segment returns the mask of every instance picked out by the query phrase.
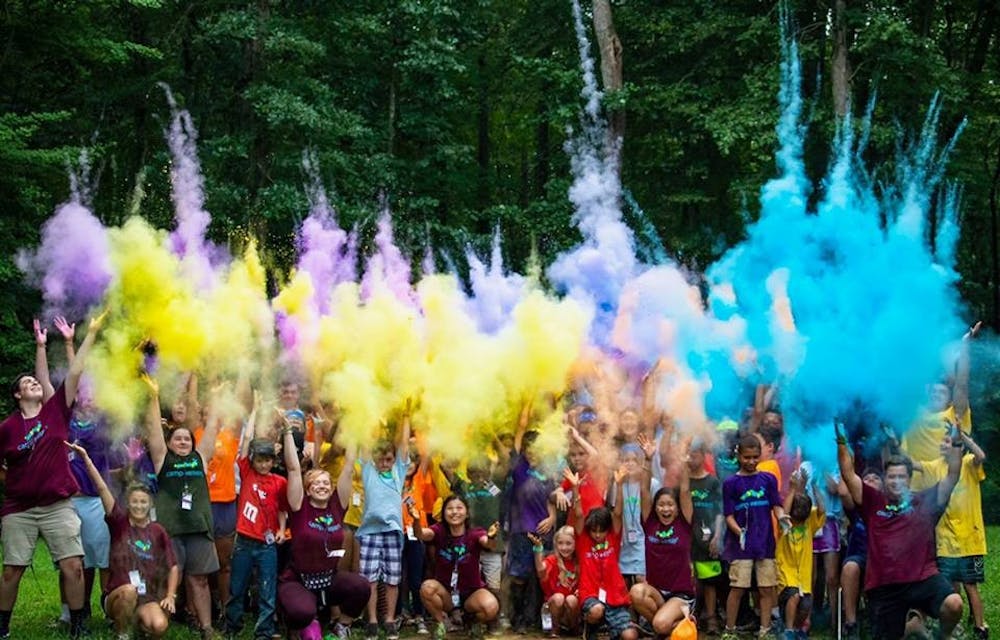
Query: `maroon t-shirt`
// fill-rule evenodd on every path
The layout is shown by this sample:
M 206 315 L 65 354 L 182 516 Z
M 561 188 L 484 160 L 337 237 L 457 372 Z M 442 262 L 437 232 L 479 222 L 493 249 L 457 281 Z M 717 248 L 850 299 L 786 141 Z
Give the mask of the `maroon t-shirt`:
M 344 554 L 344 543 L 345 531 L 343 521 L 343 510 L 335 492 L 324 509 L 311 506 L 308 497 L 304 497 L 300 511 L 289 513 L 288 524 L 292 534 L 291 545 L 291 568 L 298 574 L 316 573 L 336 570 L 340 559 Z
M 170 568 L 177 564 L 170 538 L 166 531 L 160 524 L 153 522 L 144 527 L 133 526 L 130 522 L 126 511 L 117 502 L 111 513 L 106 515 L 105 519 L 108 525 L 111 538 L 109 561 L 109 579 L 104 592 L 105 596 L 118 587 L 130 583 L 129 571 L 137 570 L 145 586 L 145 594 L 140 594 L 139 603 L 157 602 L 165 598 Z
M 456 537 L 451 535 L 446 526 L 434 523 L 430 528 L 435 532 L 432 544 L 436 547 L 434 573 L 434 578 L 450 591 L 453 572 L 457 571 L 457 587 L 459 595 L 464 597 L 485 586 L 480 567 L 480 539 L 487 534 L 486 530 L 479 528 L 466 529 L 465 533 Z
M 18 409 L 0 424 L 0 455 L 7 467 L 6 492 L 0 516 L 24 511 L 33 507 L 49 505 L 76 494 L 79 488 L 69 464 L 68 450 L 63 442 L 69 438 L 69 423 L 71 408 L 67 406 L 64 386 L 60 385 L 53 396 L 43 404 L 40 413 L 31 419 L 24 418 Z
M 650 585 L 660 590 L 693 597 L 695 593 L 691 562 L 692 530 L 691 525 L 680 514 L 668 525 L 662 524 L 655 513 L 651 513 L 644 522 L 646 578 Z
M 945 508 L 937 505 L 938 484 L 925 490 L 912 494 L 908 500 L 898 504 L 890 504 L 884 494 L 864 484 L 860 513 L 867 527 L 868 555 L 864 589 L 867 591 L 885 585 L 909 583 L 920 581 L 938 573 L 936 562 L 935 527 Z

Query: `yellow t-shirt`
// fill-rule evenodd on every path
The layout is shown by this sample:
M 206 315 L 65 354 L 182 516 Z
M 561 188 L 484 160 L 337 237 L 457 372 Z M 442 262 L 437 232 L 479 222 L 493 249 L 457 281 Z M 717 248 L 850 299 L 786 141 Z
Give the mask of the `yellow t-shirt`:
M 936 526 L 937 555 L 941 557 L 957 557 L 986 555 L 987 550 L 982 509 L 981 483 L 985 478 L 985 472 L 982 464 L 977 464 L 974 455 L 967 454 L 963 457 L 960 478 L 953 491 L 947 509 Z M 942 457 L 928 462 L 921 462 L 925 470 L 922 474 L 914 472 L 914 481 L 921 475 L 921 484 L 926 484 L 921 488 L 927 488 L 947 476 L 947 463 Z
M 955 409 L 950 405 L 946 410 L 940 412 L 928 413 L 914 423 L 904 435 L 900 447 L 914 460 L 934 460 L 940 456 L 940 446 L 947 432 L 946 422 L 951 423 L 955 422 Z M 967 410 L 963 417 L 960 427 L 964 433 L 971 433 L 972 424 L 971 419 L 971 410 Z
M 813 507 L 808 519 L 801 524 L 792 526 L 786 533 L 781 534 L 777 542 L 775 558 L 777 567 L 779 585 L 782 589 L 786 587 L 799 588 L 803 594 L 810 594 L 812 589 L 813 555 L 813 539 L 817 531 L 825 525 L 826 517 Z

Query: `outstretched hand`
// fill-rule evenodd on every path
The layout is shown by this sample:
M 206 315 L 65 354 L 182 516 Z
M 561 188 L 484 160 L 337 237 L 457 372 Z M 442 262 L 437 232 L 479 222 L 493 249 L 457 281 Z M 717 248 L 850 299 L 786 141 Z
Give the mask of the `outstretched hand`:
M 976 338 L 982 326 L 982 321 L 978 321 L 963 335 L 963 340 L 970 340 Z
M 89 331 L 94 332 L 100 330 L 109 314 L 109 309 L 105 308 L 96 316 L 92 317 L 89 323 Z
M 146 372 L 142 372 L 139 377 L 146 385 L 150 391 L 152 395 L 159 395 L 159 385 L 157 381 L 153 378 Z
M 86 460 L 89 456 L 86 450 L 79 444 L 67 441 L 63 441 L 65 445 L 83 460 Z
M 68 342 L 72 341 L 75 336 L 75 323 L 70 324 L 64 316 L 56 316 L 53 321 L 55 326 L 60 332 L 64 339 Z
M 581 481 L 579 474 L 574 472 L 568 468 L 563 469 L 563 475 L 566 480 L 569 481 L 572 486 L 576 487 L 580 485 Z
M 647 459 L 651 459 L 655 455 L 656 449 L 656 443 L 644 433 L 640 433 L 637 437 L 637 443 L 644 453 Z
M 33 321 L 33 331 L 36 343 L 39 346 L 45 346 L 47 342 L 47 329 L 42 328 L 39 319 L 35 318 Z
M 499 533 L 500 529 L 500 525 L 499 521 L 494 521 L 489 527 L 487 531 L 487 537 L 491 539 L 495 538 Z
M 621 465 L 614 473 L 613 477 L 616 484 L 620 484 L 629 474 L 629 470 L 625 465 Z
M 541 538 L 534 533 L 530 532 L 526 534 L 533 547 L 539 547 L 543 546 L 543 542 Z
M 834 419 L 835 440 L 839 444 L 846 444 L 847 442 L 846 432 L 844 424 L 838 419 Z

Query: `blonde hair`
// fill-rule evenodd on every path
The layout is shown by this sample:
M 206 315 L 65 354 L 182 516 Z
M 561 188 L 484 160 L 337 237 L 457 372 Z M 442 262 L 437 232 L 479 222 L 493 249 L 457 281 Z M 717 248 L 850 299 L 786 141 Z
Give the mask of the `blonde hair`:
M 569 525 L 565 525 L 556 531 L 553 537 L 553 544 L 557 538 L 561 536 L 568 536 L 573 540 L 575 545 L 576 533 L 575 528 Z M 565 573 L 566 571 L 563 557 L 556 551 L 555 555 L 557 561 L 557 565 L 561 573 Z M 574 557 L 575 555 L 575 546 L 574 547 Z

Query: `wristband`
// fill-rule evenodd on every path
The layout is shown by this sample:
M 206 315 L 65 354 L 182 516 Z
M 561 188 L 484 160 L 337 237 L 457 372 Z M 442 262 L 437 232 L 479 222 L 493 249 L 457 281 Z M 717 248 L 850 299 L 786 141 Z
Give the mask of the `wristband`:
M 545 548 L 541 545 L 536 545 L 538 546 L 533 546 L 532 549 L 534 553 L 543 553 Z

